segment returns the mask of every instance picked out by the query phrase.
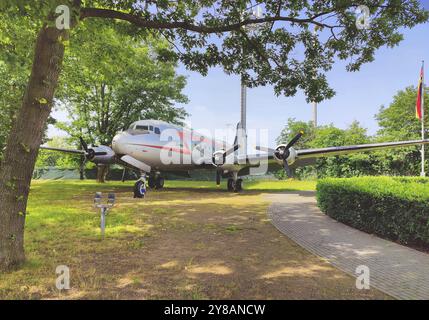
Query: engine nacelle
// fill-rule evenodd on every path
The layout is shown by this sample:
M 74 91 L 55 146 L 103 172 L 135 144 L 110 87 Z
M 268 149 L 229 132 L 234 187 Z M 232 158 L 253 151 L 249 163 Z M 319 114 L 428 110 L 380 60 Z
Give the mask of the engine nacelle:
M 88 160 L 95 163 L 107 164 L 111 164 L 115 162 L 115 153 L 110 147 L 102 145 L 98 146 L 94 146 L 89 148 L 88 151 Z M 95 155 L 95 153 L 100 153 L 99 152 L 107 153 L 103 155 Z
M 212 162 L 214 166 L 218 167 L 224 165 L 226 160 L 226 154 L 225 150 L 219 150 L 215 152 L 214 151 L 212 158 Z
M 274 153 L 274 157 L 277 162 L 282 165 L 285 158 L 288 164 L 289 165 L 293 164 L 296 160 L 297 154 L 296 150 L 292 147 L 290 147 L 287 151 L 286 146 L 286 144 L 282 144 L 277 146 Z

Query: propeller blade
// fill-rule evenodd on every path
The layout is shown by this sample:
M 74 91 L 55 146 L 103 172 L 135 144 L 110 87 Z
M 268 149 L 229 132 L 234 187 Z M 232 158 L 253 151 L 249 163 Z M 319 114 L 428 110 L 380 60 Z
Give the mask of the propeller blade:
M 226 157 L 238 150 L 241 147 L 237 144 L 235 145 L 231 148 L 226 151 L 225 152 L 225 157 Z
M 80 179 L 83 180 L 84 180 L 85 176 L 84 172 L 87 160 L 85 156 L 86 155 L 81 154 L 80 159 L 80 168 L 79 166 L 80 174 Z
M 212 157 L 212 163 L 216 166 L 220 166 L 225 164 L 226 158 L 228 156 L 238 150 L 240 146 L 238 145 L 234 145 L 233 147 L 225 151 L 221 150 L 215 152 Z M 219 158 L 222 157 L 222 159 Z
M 288 178 L 292 178 L 293 174 L 292 176 L 292 171 L 288 164 L 286 160 L 284 160 L 283 165 L 284 165 L 284 169 L 288 177 Z
M 304 132 L 305 131 L 300 131 L 286 146 L 286 150 L 290 148 L 303 136 Z
M 79 137 L 79 139 L 83 149 L 87 152 L 88 152 L 88 146 L 87 144 L 82 137 Z

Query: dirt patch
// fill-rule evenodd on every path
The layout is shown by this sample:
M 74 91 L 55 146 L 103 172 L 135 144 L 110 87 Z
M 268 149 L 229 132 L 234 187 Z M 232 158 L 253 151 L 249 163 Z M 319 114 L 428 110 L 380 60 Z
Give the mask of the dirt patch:
M 336 269 L 321 259 L 312 255 L 278 232 L 267 219 L 266 211 L 267 205 L 259 194 L 235 195 L 213 192 L 203 193 L 186 191 L 186 194 L 175 194 L 180 198 L 172 205 L 158 205 L 155 211 L 147 216 L 148 221 L 157 228 L 152 236 L 142 240 L 145 244 L 139 249 L 111 253 L 97 256 L 85 261 L 85 265 L 103 273 L 108 278 L 113 277 L 114 281 L 104 284 L 103 289 L 91 290 L 80 298 L 158 299 L 385 299 L 389 297 L 376 290 L 356 290 L 355 279 Z M 158 202 L 173 196 L 169 191 L 158 194 L 149 201 Z
M 92 199 L 88 191 L 81 191 L 78 185 L 70 187 L 70 193 L 61 193 L 61 197 L 53 201 L 53 193 L 44 191 L 42 187 L 32 193 L 34 203 L 26 231 L 26 247 L 28 262 L 21 270 L 7 274 L 0 274 L 0 298 L 29 299 L 390 299 L 378 290 L 356 290 L 354 278 L 336 269 L 321 259 L 307 252 L 276 230 L 267 217 L 268 204 L 261 193 L 256 191 L 233 194 L 220 190 L 170 189 L 150 193 L 146 200 L 132 199 L 128 187 L 116 187 L 117 204 L 107 219 L 106 238 L 101 241 L 98 228 L 99 216 L 89 207 Z M 66 265 L 70 268 L 71 290 L 61 294 L 55 287 L 55 268 L 59 265 Z

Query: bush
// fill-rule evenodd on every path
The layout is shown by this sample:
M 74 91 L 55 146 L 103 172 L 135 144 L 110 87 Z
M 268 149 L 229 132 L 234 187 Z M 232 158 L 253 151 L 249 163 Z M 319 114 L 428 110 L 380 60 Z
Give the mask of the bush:
M 318 204 L 321 210 L 329 216 L 354 228 L 405 244 L 424 246 L 429 245 L 429 179 L 425 178 L 395 177 L 360 177 L 356 178 L 340 179 L 330 178 L 319 180 L 316 188 Z

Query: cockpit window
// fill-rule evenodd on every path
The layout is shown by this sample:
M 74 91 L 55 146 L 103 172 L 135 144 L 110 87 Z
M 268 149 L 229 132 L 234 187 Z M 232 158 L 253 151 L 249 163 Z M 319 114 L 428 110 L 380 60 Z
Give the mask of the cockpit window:
M 149 126 L 136 125 L 135 130 L 142 130 L 147 131 L 149 130 L 148 127 Z
M 160 129 L 157 127 L 156 126 L 154 130 L 155 134 L 160 134 Z

